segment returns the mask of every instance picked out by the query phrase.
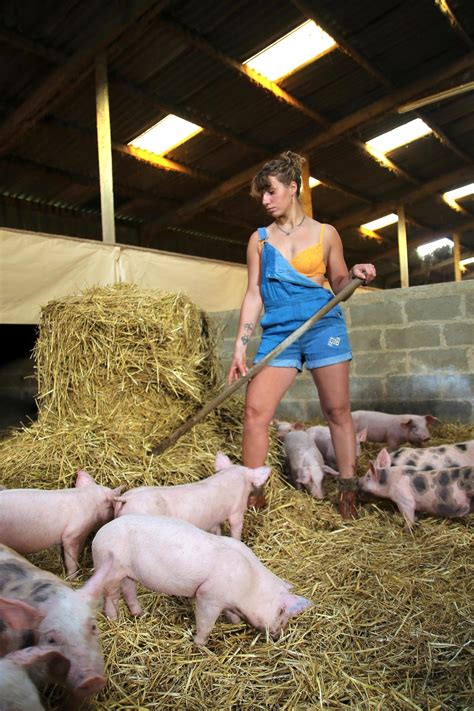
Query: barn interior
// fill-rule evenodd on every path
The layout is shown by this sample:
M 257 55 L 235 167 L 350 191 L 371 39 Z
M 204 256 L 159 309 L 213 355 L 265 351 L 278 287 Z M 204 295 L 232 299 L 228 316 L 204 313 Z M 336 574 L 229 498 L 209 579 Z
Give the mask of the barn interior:
M 169 0 L 5 2 L 0 6 L 0 246 L 9 242 L 8 258 L 1 267 L 9 307 L 32 298 L 25 253 L 11 254 L 16 238 L 37 239 L 36 268 L 47 276 L 57 242 L 108 248 L 117 245 L 152 254 L 244 269 L 248 236 L 269 218 L 249 193 L 250 178 L 265 161 L 288 149 L 306 157 L 303 195 L 306 213 L 339 229 L 347 263 L 372 262 L 378 267 L 375 288 L 385 292 L 472 281 L 474 264 L 474 4 L 466 0 L 360 0 L 223 1 Z M 396 507 L 379 501 L 363 505 L 358 522 L 343 526 L 335 508 L 337 486 L 329 480 L 324 502 L 292 489 L 279 474 L 281 453 L 273 437 L 271 459 L 275 472 L 268 487 L 268 510 L 247 513 L 243 539 L 267 565 L 315 603 L 277 642 L 243 624 L 217 623 L 207 649 L 193 647 L 194 618 L 190 601 L 139 590 L 146 617 L 132 620 L 124 606 L 116 623 L 98 614 L 109 685 L 89 702 L 93 709 L 225 709 L 230 711 L 332 709 L 465 709 L 472 703 L 470 640 L 472 636 L 471 519 L 423 519 L 413 534 L 404 534 Z M 139 298 L 118 289 L 96 293 L 96 312 L 84 301 L 63 295 L 47 307 L 45 292 L 34 292 L 39 315 L 1 319 L 2 344 L 0 429 L 22 422 L 24 426 L 1 442 L 3 486 L 71 486 L 75 469 L 86 466 L 103 485 L 184 484 L 212 473 L 216 449 L 223 448 L 236 462 L 240 456 L 242 403 L 239 398 L 161 458 L 149 456 L 150 447 L 173 428 L 174 406 L 180 422 L 214 393 L 218 363 L 199 314 L 183 302 L 183 320 L 193 315 L 186 339 L 156 361 L 148 346 L 158 307 L 154 295 Z M 290 69 L 271 77 L 249 63 L 303 25 L 325 43 Z M 193 124 L 190 137 L 159 151 L 136 140 L 170 115 Z M 456 386 L 472 403 L 472 379 L 471 292 L 462 284 L 461 308 L 453 320 L 465 323 L 462 357 L 466 364 Z M 199 357 L 170 376 L 173 386 L 157 409 L 155 375 L 192 343 Z M 457 422 L 434 428 L 432 444 L 473 439 L 473 425 Z M 420 135 L 403 134 L 394 148 L 373 147 L 367 143 L 409 123 Z M 54 550 L 33 555 L 32 562 L 63 577 L 62 563 Z M 97 349 L 94 328 L 118 349 L 104 372 L 104 340 Z M 61 709 L 62 693 L 50 688 L 42 701 L 50 711 Z M 379 447 L 365 447 L 358 471 L 363 475 Z M 78 585 L 88 579 L 93 564 L 87 549 Z M 443 238 L 437 249 L 423 258 L 416 249 Z M 148 306 L 137 336 L 128 325 Z M 38 391 L 29 353 L 36 347 Z M 229 308 L 214 289 L 214 310 Z M 117 314 L 117 322 L 107 321 L 102 303 Z M 455 389 L 442 368 L 436 379 Z M 285 57 L 299 54 L 294 44 Z

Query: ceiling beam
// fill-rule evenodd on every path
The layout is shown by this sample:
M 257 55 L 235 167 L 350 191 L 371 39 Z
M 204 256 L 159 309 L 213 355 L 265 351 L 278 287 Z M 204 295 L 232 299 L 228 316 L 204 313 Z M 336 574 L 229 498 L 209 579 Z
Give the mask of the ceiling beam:
M 313 109 L 282 89 L 278 84 L 267 79 L 247 66 L 218 50 L 205 39 L 196 33 L 191 31 L 178 22 L 162 16 L 158 20 L 160 26 L 179 37 L 183 42 L 205 53 L 215 61 L 227 67 L 243 76 L 260 90 L 283 102 L 292 108 L 305 115 L 324 127 L 329 127 L 331 123 L 330 119 L 322 113 Z M 397 165 L 387 157 L 382 163 L 374 157 L 363 141 L 352 137 L 349 142 L 371 159 L 376 161 L 382 168 L 387 169 L 394 173 L 399 177 L 415 184 L 419 184 L 419 180 Z
M 95 55 L 117 39 L 128 27 L 150 13 L 154 15 L 160 12 L 169 4 L 170 0 L 129 0 L 126 5 L 121 5 L 122 13 L 114 6 L 109 9 L 110 17 L 106 23 L 100 23 L 97 29 L 84 45 L 59 66 L 34 90 L 28 96 L 16 110 L 4 120 L 0 127 L 0 155 L 6 153 L 47 113 L 58 100 L 63 100 L 65 95 L 73 89 L 83 78 L 85 73 L 91 72 Z
M 414 277 L 425 274 L 427 272 L 435 271 L 449 267 L 451 267 L 453 279 L 454 282 L 454 257 L 451 257 L 431 264 L 425 266 L 425 268 L 421 267 L 409 272 L 410 277 Z M 395 271 L 384 276 L 384 284 L 388 286 L 399 281 L 399 272 Z M 468 258 L 474 256 L 474 252 L 463 253 L 462 258 Z
M 452 63 L 441 72 L 419 79 L 362 109 L 355 112 L 347 117 L 336 122 L 312 139 L 299 146 L 293 146 L 294 149 L 304 153 L 313 148 L 331 143 L 367 122 L 393 109 L 400 104 L 435 86 L 440 82 L 474 66 L 474 51 Z M 164 214 L 153 223 L 156 228 L 178 223 L 188 219 L 205 207 L 224 198 L 246 185 L 261 166 L 260 162 L 221 183 L 219 187 L 208 192 L 186 203 L 178 210 Z
M 292 0 L 293 4 L 298 8 L 303 15 L 311 19 L 322 28 L 325 32 L 333 37 L 342 51 L 348 55 L 353 61 L 363 68 L 386 88 L 393 92 L 397 87 L 370 61 L 351 43 L 345 37 L 327 11 L 319 7 L 317 12 L 303 0 Z M 445 132 L 430 119 L 425 117 L 425 112 L 417 111 L 413 113 L 423 120 L 428 124 L 439 141 L 447 147 L 465 162 L 472 163 L 473 159 L 455 144 L 445 133 Z M 440 0 L 436 3 L 439 7 L 439 2 L 447 5 L 446 0 Z M 472 50 L 474 43 L 471 41 L 468 46 Z
M 395 90 L 386 96 L 333 123 L 330 127 L 322 131 L 313 138 L 304 143 L 299 149 L 303 152 L 331 144 L 336 140 L 347 135 L 364 124 L 394 109 L 405 102 L 418 97 L 428 90 L 434 89 L 441 83 L 461 73 L 474 67 L 474 50 L 470 52 L 446 66 L 443 70 L 439 70 L 421 78 L 401 88 Z
M 474 40 L 472 39 L 459 20 L 452 9 L 448 0 L 435 0 L 435 5 L 448 20 L 449 24 L 466 46 L 471 49 L 474 48 Z
M 429 230 L 415 239 L 410 240 L 408 244 L 408 249 L 411 250 L 415 249 L 419 246 L 431 241 L 435 240 L 453 233 L 462 233 L 467 231 L 474 230 L 474 219 L 470 219 L 460 224 L 449 226 L 441 230 Z M 379 253 L 377 258 L 383 259 L 398 256 L 398 245 L 393 244 L 391 248 Z M 467 248 L 467 245 L 462 245 L 466 248 Z
M 263 158 L 267 157 L 271 151 L 275 153 L 284 149 L 282 146 L 275 146 L 263 145 L 236 133 L 229 128 L 217 124 L 193 109 L 183 107 L 166 101 L 150 92 L 143 86 L 138 86 L 117 76 L 112 75 L 109 84 L 150 103 L 165 113 L 172 113 L 197 124 L 221 138 L 256 152 Z M 148 152 L 141 151 L 127 145 L 113 142 L 112 149 L 147 163 L 151 166 L 159 169 L 172 170 L 197 178 L 218 183 L 217 177 L 207 173 L 197 171 L 185 165 Z M 24 49 L 38 56 L 46 55 L 52 61 L 65 60 L 67 56 L 54 51 L 50 58 L 49 49 L 35 42 L 31 43 L 15 33 L 10 32 L 3 37 L 0 29 L 0 38 L 9 44 L 18 45 Z M 319 177 L 326 187 L 336 190 L 362 202 L 371 203 L 373 200 L 325 174 Z M 63 123 L 63 127 L 79 130 L 72 123 Z M 90 135 L 95 137 L 95 133 L 90 129 Z M 89 131 L 83 127 L 80 131 Z
M 408 205 L 417 202 L 438 192 L 447 190 L 458 183 L 461 184 L 470 180 L 474 177 L 474 166 L 467 166 L 441 176 L 439 176 L 413 189 L 393 196 L 382 201 L 373 203 L 370 208 L 362 208 L 338 219 L 337 224 L 338 229 L 342 229 L 353 226 L 358 226 L 369 220 L 375 216 L 380 216 L 388 212 L 394 211 L 399 204 Z

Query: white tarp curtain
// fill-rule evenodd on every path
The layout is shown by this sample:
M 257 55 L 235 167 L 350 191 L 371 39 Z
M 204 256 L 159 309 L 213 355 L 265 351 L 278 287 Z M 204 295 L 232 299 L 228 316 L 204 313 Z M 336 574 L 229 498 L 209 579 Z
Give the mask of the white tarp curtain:
M 33 324 L 39 321 L 40 309 L 50 300 L 77 293 L 91 286 L 130 282 L 146 288 L 154 288 L 174 292 L 182 291 L 207 312 L 239 309 L 246 288 L 247 280 L 245 267 L 229 263 L 118 245 L 107 245 L 100 242 L 7 229 L 0 229 L 0 322 L 7 324 Z

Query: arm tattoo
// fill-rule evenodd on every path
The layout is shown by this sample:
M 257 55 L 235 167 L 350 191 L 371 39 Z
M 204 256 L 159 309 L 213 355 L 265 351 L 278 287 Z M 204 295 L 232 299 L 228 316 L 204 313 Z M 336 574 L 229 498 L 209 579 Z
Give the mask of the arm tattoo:
M 247 345 L 249 343 L 250 339 L 251 336 L 254 329 L 254 324 L 252 323 L 245 323 L 243 327 L 243 328 L 246 333 L 240 339 L 243 345 Z

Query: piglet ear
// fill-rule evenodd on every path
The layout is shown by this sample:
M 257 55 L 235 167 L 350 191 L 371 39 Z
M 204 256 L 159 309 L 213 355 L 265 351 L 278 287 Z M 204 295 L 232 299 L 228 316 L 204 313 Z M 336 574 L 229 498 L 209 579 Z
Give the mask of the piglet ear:
M 75 484 L 76 488 L 92 484 L 96 484 L 94 480 L 86 471 L 82 470 L 78 470 L 76 476 L 76 480 Z
M 46 646 L 34 646 L 19 650 L 7 655 L 8 660 L 12 661 L 19 666 L 24 667 L 29 667 L 40 662 L 47 664 L 48 669 L 48 673 L 54 683 L 62 683 L 65 681 L 70 669 L 71 662 L 58 651 L 54 650 Z
M 99 569 L 95 571 L 91 578 L 89 578 L 83 587 L 76 591 L 79 596 L 92 607 L 97 607 L 99 603 L 101 595 L 109 574 L 111 572 L 113 565 L 112 556 L 108 561 L 103 564 Z
M 306 609 L 312 606 L 313 604 L 311 601 L 303 597 L 287 592 L 288 593 L 283 593 L 282 600 L 284 612 L 290 617 L 298 615 Z
M 367 435 L 368 429 L 366 425 L 360 432 L 357 432 L 356 438 L 358 443 L 366 442 L 367 440 Z
M 292 425 L 292 429 L 295 431 L 304 431 L 305 429 L 305 424 L 302 422 L 297 422 Z
M 8 625 L 14 629 L 22 629 L 37 628 L 40 622 L 44 619 L 44 615 L 40 613 L 37 609 L 22 601 L 16 599 L 0 598 L 0 620 L 6 621 Z
M 375 468 L 377 469 L 384 468 L 392 466 L 390 454 L 386 448 L 384 448 L 379 452 L 375 461 Z
M 429 425 L 430 425 L 434 423 L 435 422 L 439 422 L 439 418 L 436 417 L 431 415 L 427 415 L 425 416 L 426 424 Z
M 271 473 L 271 467 L 266 466 L 262 466 L 254 469 L 250 469 L 250 480 L 253 485 L 257 487 L 263 486 L 269 477 Z
M 221 452 L 218 452 L 215 459 L 215 471 L 218 472 L 233 465 L 228 456 Z
M 407 416 L 400 420 L 401 427 L 407 427 L 405 428 L 410 429 L 413 425 L 413 421 L 411 417 L 409 416 Z
M 339 472 L 327 465 L 322 465 L 323 472 L 329 474 L 335 477 L 339 477 Z

